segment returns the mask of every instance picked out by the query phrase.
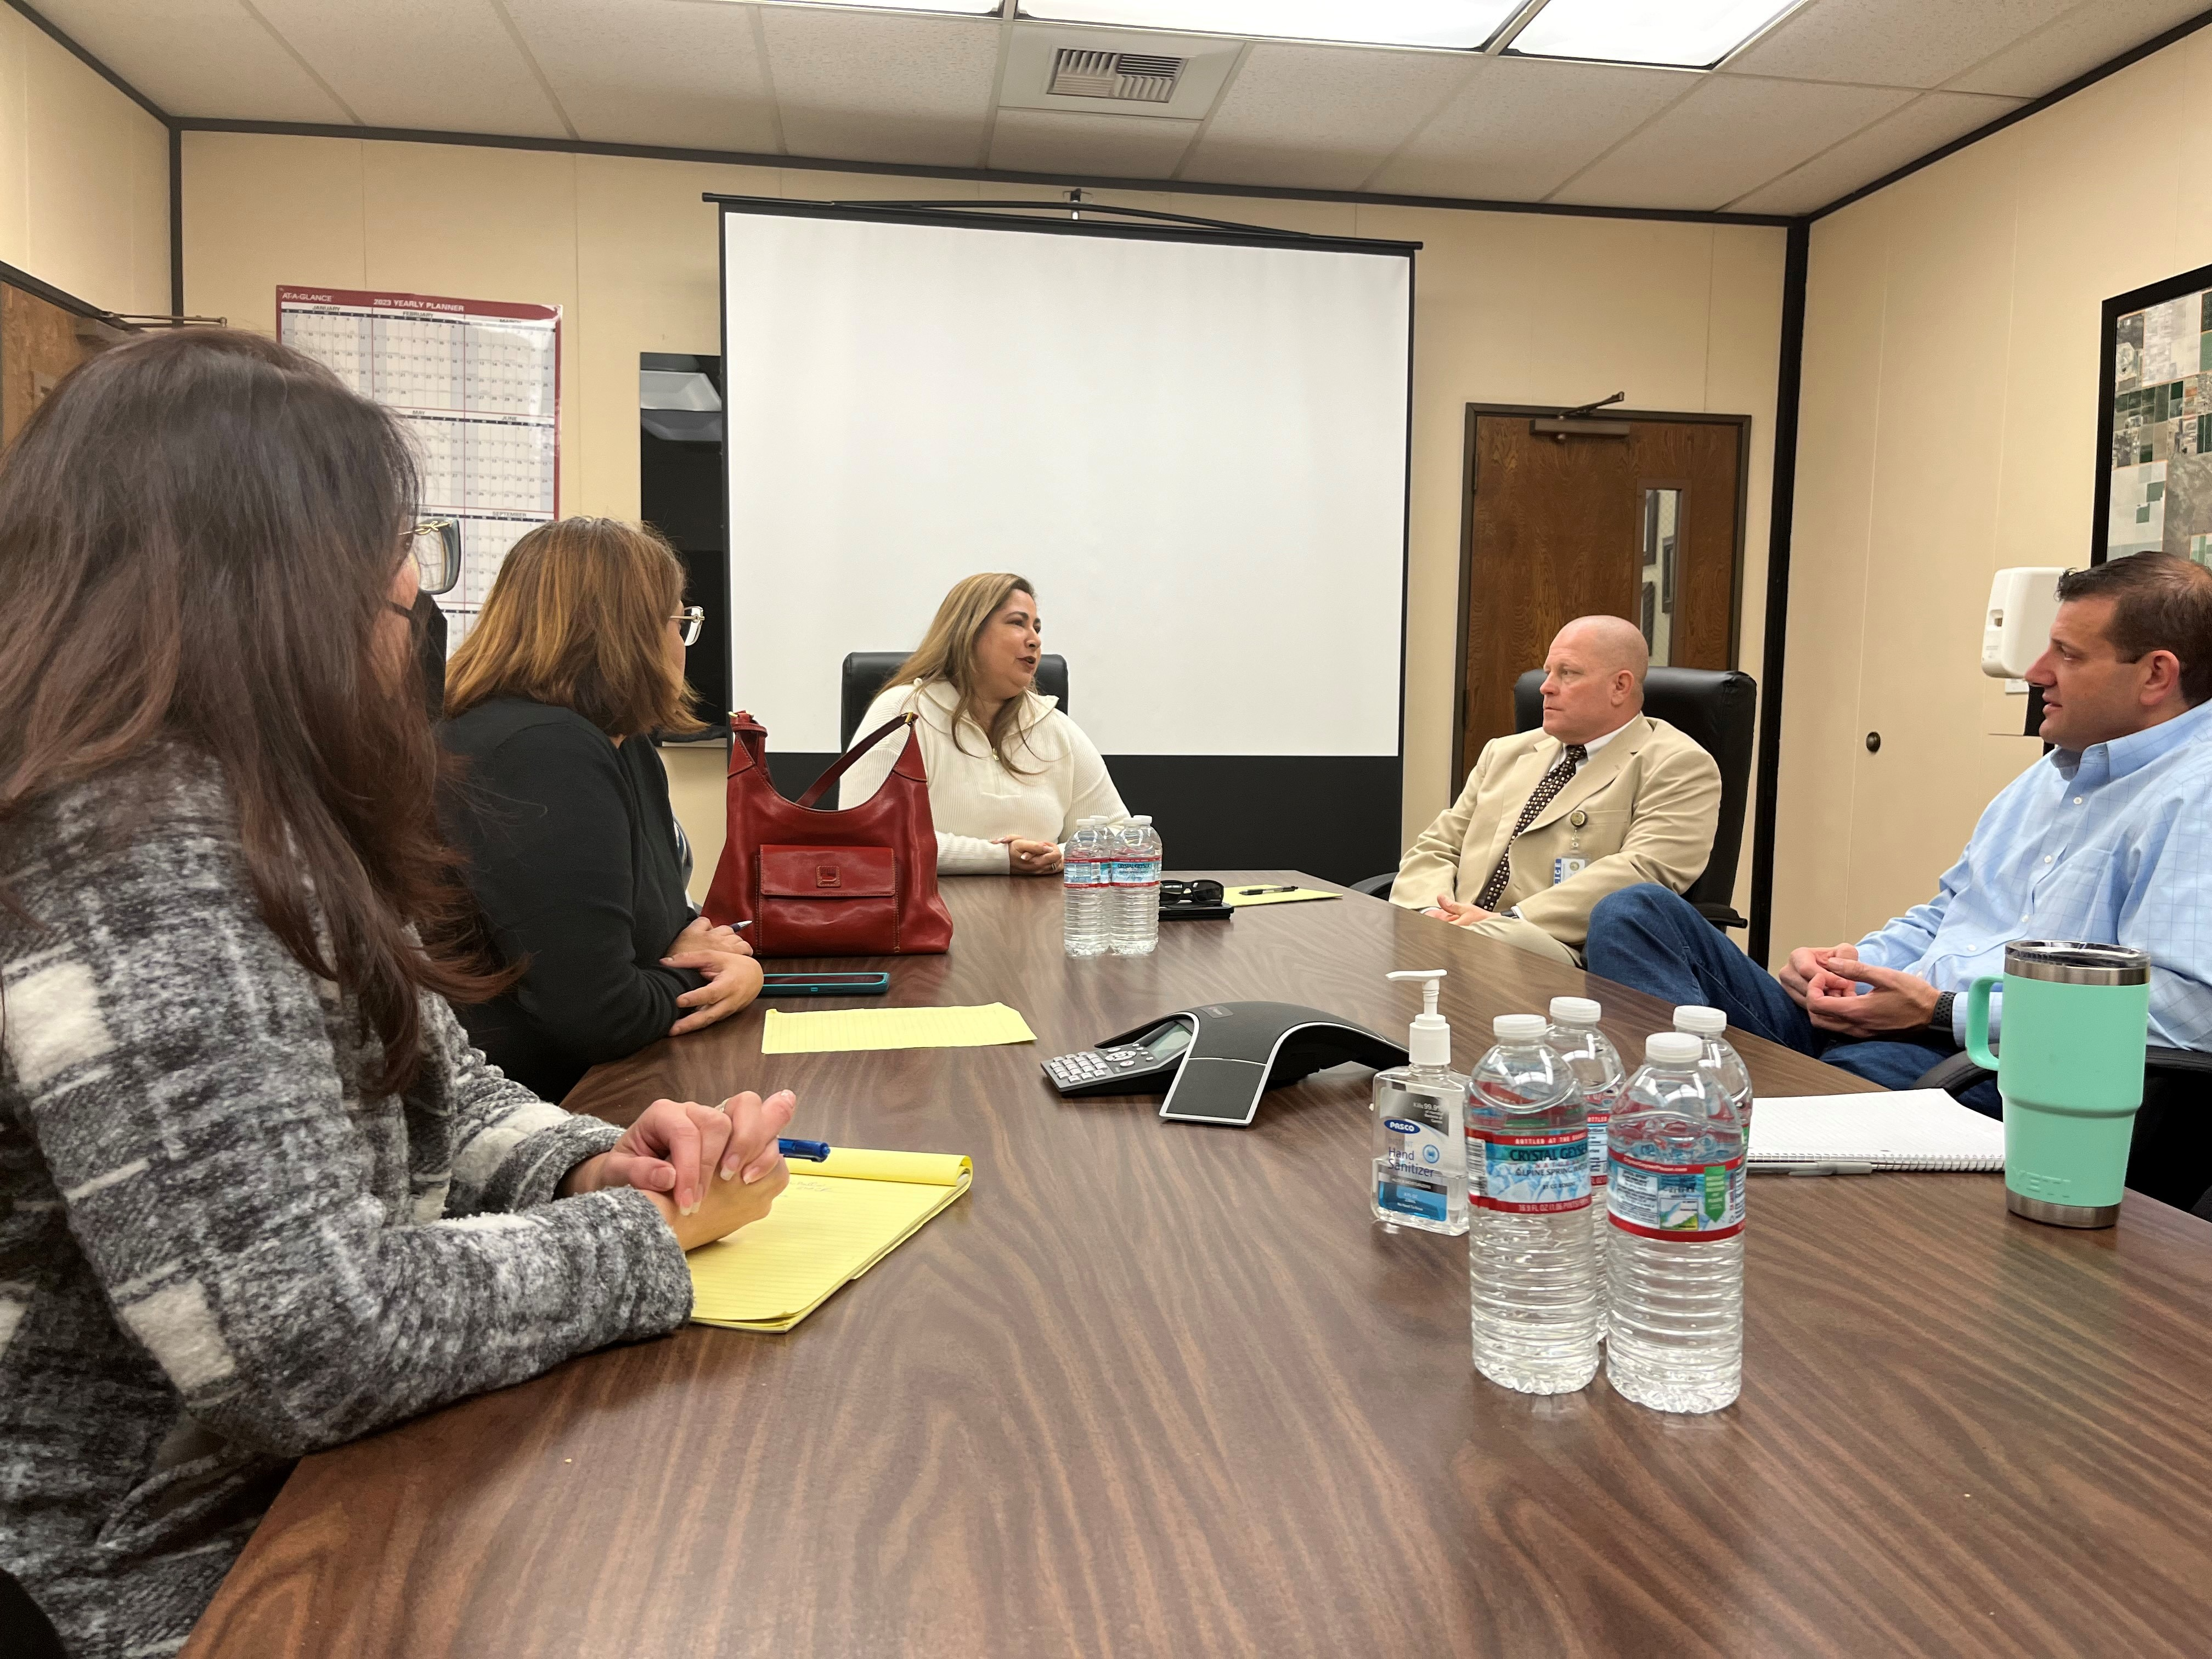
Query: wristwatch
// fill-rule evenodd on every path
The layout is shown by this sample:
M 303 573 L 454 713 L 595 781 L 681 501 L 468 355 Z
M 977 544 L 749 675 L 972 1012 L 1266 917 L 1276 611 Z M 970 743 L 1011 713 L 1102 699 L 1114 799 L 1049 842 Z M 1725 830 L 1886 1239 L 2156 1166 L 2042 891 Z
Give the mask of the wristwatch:
M 1949 1036 L 1954 1030 L 1953 1012 L 1957 994 L 1954 991 L 1940 993 L 1929 1023 L 1929 1028 Z

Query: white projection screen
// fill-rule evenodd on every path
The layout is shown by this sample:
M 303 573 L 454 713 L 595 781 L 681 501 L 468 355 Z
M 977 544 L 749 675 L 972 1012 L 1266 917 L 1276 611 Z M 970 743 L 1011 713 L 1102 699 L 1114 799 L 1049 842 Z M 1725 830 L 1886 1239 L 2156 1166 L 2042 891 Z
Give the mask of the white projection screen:
M 1154 812 L 1176 866 L 1241 825 L 1236 864 L 1325 862 L 1363 875 L 1395 859 L 1401 748 L 1413 245 L 938 210 L 723 200 L 724 387 L 732 702 L 762 719 L 776 751 L 826 757 L 839 749 L 840 665 L 848 651 L 902 651 L 917 643 L 948 586 L 977 570 L 1016 570 L 1036 582 L 1046 650 L 1068 659 L 1070 714 L 1100 745 L 1133 811 Z M 1279 810 L 1321 811 L 1328 822 L 1253 841 L 1251 812 L 1279 798 Z

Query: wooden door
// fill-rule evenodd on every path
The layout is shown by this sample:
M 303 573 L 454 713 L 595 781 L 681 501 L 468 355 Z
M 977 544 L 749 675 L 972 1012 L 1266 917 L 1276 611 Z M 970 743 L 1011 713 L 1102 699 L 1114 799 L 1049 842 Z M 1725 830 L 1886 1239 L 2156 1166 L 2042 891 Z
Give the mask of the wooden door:
M 1740 417 L 1633 416 L 1604 422 L 1606 435 L 1539 434 L 1531 422 L 1548 411 L 1468 409 L 1459 750 L 1453 787 L 1459 787 L 1486 742 L 1514 731 L 1512 684 L 1521 672 L 1540 666 L 1557 629 L 1580 615 L 1612 614 L 1638 623 L 1654 646 L 1654 663 L 1714 669 L 1734 667 L 1747 422 Z
M 35 408 L 70 372 L 123 336 L 93 319 L 79 316 L 11 283 L 0 283 L 0 446 L 12 441 Z

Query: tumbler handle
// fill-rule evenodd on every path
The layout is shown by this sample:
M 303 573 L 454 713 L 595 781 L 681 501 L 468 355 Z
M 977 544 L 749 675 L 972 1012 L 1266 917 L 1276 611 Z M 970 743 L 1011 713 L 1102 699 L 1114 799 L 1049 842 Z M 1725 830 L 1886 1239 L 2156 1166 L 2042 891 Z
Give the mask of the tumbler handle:
M 1999 1061 L 1989 1047 L 1989 1014 L 1990 989 L 2002 983 L 2002 975 L 1979 975 L 1973 980 L 1969 988 L 1966 1024 L 1966 1050 L 1976 1064 L 1993 1073 L 1998 1069 Z

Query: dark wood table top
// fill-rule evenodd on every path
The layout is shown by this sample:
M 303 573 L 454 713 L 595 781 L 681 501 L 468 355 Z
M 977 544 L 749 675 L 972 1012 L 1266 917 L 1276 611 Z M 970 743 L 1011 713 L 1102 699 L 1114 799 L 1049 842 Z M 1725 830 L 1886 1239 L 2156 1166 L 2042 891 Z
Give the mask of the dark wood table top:
M 2212 1226 L 2134 1195 L 2114 1231 L 2069 1233 L 2007 1216 L 1994 1176 L 1757 1180 L 1751 1192 L 1745 1389 L 1730 1410 L 1694 1419 L 1650 1413 L 1607 1389 L 1543 1400 L 1499 1390 L 1471 1370 L 1464 1242 L 1376 1226 L 1366 1208 L 1368 1073 L 1347 1067 L 1269 1096 L 1249 1131 L 1161 1123 L 1150 1100 L 1060 1101 L 1037 1063 L 1193 1001 L 1263 998 L 1320 1005 L 1389 1032 L 1419 1006 L 1385 970 L 1442 965 L 1461 1066 L 1486 1046 L 1488 1018 L 1590 988 L 1626 1051 L 1668 1018 L 1653 1000 L 1367 898 L 1246 910 L 1230 923 L 1170 923 L 1152 958 L 1066 960 L 1055 884 L 998 878 L 946 882 L 958 932 L 951 955 L 896 963 L 891 1004 L 1007 1002 L 1025 1012 L 1039 1046 L 763 1059 L 751 1014 L 593 1073 L 568 1103 L 622 1121 L 659 1093 L 710 1101 L 742 1086 L 798 1090 L 797 1132 L 851 1145 L 963 1152 L 975 1158 L 974 1190 L 788 1335 L 705 1329 L 610 1351 L 301 1463 L 225 1584 L 188 1654 L 477 1659 L 545 1656 L 1764 1655 L 2203 1653 L 2212 1633 Z M 1749 1039 L 1741 1044 L 1762 1093 L 1841 1092 L 1851 1079 Z

